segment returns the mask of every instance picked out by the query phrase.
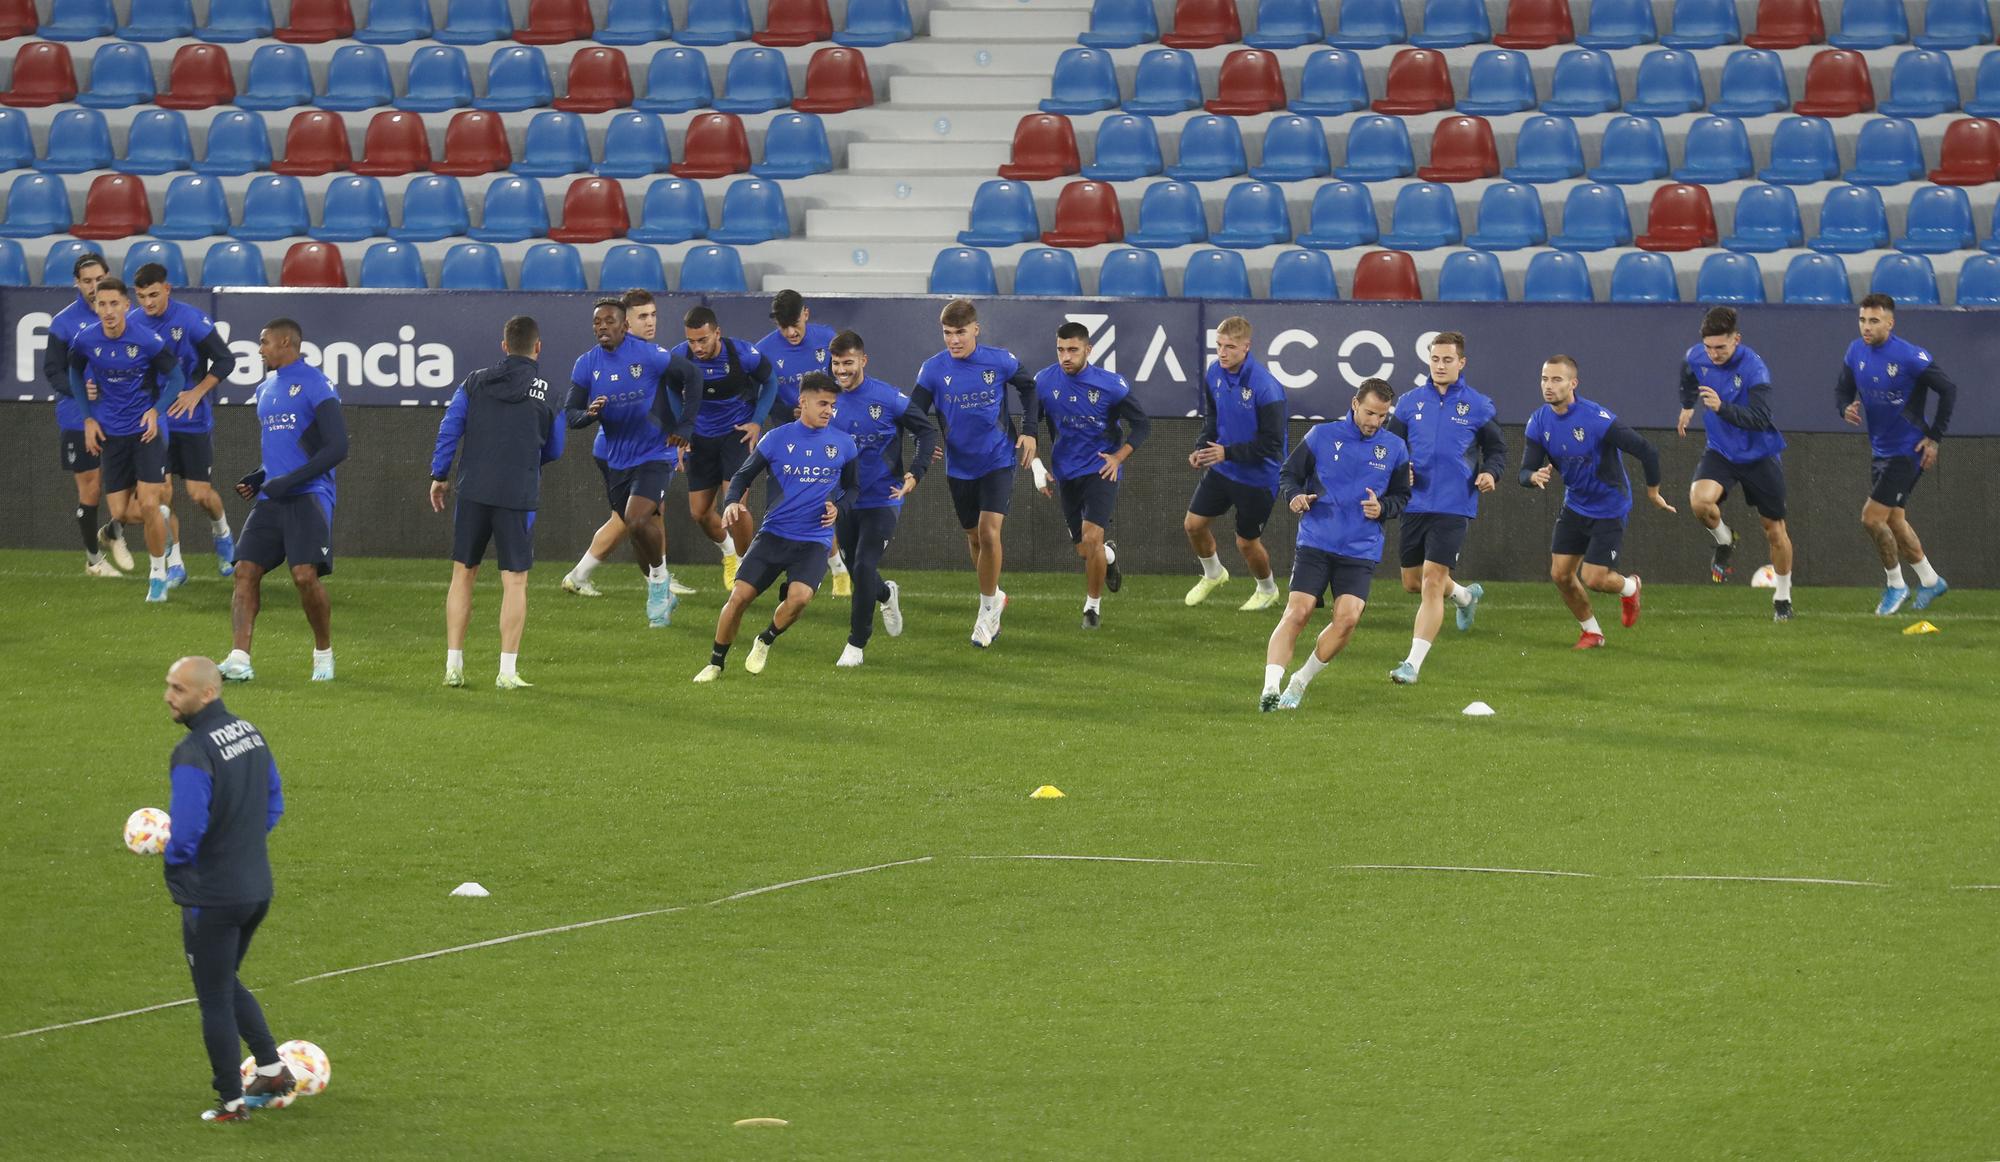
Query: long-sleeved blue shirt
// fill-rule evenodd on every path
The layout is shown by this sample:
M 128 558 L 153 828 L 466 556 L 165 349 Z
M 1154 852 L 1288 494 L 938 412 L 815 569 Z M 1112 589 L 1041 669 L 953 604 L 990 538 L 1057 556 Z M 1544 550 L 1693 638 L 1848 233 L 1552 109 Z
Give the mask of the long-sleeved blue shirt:
M 1857 398 L 1861 401 L 1873 456 L 1885 458 L 1914 456 L 1917 445 L 1925 439 L 1941 440 L 1947 431 L 1957 398 L 1957 386 L 1936 366 L 1929 351 L 1892 334 L 1880 347 L 1870 347 L 1860 339 L 1854 340 L 1846 352 L 1836 390 L 1836 407 L 1842 411 Z M 1925 420 L 1926 400 L 1934 392 L 1938 399 L 1934 422 Z
M 1473 481 L 1483 472 L 1497 479 L 1505 469 L 1505 448 L 1493 401 L 1460 378 L 1441 393 L 1427 378 L 1421 385 L 1398 397 L 1389 429 L 1406 440 L 1412 466 L 1413 490 L 1408 512 L 1477 517 L 1479 493 Z M 1477 465 L 1470 457 L 1475 445 L 1478 451 Z
M 827 371 L 830 359 L 830 347 L 836 333 L 833 328 L 819 324 L 807 323 L 800 343 L 794 344 L 788 341 L 780 330 L 775 329 L 756 342 L 755 348 L 773 367 L 772 389 L 774 393 L 768 414 L 774 426 L 793 420 L 799 400 L 799 385 L 804 375 L 812 371 Z
M 778 388 L 769 361 L 753 346 L 741 340 L 724 337 L 714 358 L 705 360 L 695 359 L 686 341 L 671 348 L 672 354 L 697 366 L 702 376 L 701 408 L 694 425 L 694 434 L 708 439 L 731 434 L 737 425 L 755 421 L 761 424 L 769 414 Z
M 1247 355 L 1234 372 L 1224 370 L 1219 361 L 1210 363 L 1204 373 L 1204 425 L 1198 446 L 1216 442 L 1224 446 L 1225 459 L 1213 468 L 1228 479 L 1275 493 L 1279 486 L 1281 467 L 1288 450 L 1287 405 L 1283 387 L 1255 357 Z
M 330 518 L 337 499 L 335 467 L 347 457 L 348 438 L 337 392 L 324 374 L 301 358 L 270 373 L 257 389 L 255 403 L 260 430 L 261 466 L 260 496 L 268 500 L 310 495 L 319 500 Z
M 1287 459 L 1281 475 L 1280 492 L 1285 503 L 1302 493 L 1316 498 L 1298 522 L 1297 545 L 1341 556 L 1379 562 L 1384 538 L 1383 523 L 1402 514 L 1412 492 L 1407 444 L 1385 426 L 1364 437 L 1349 415 L 1337 420 L 1315 425 Z M 1378 517 L 1368 518 L 1361 508 L 1371 490 L 1382 507 Z
M 841 504 L 857 487 L 860 450 L 851 436 L 831 426 L 814 428 L 801 421 L 791 421 L 762 435 L 748 460 L 729 483 L 724 504 L 738 502 L 759 474 L 768 469 L 780 481 L 782 496 L 764 517 L 760 530 L 784 539 L 830 545 L 834 538 L 833 526 L 823 524 L 826 503 Z
M 97 317 L 90 304 L 79 295 L 54 315 L 48 328 L 43 358 L 44 376 L 49 386 L 56 394 L 56 413 L 59 426 L 64 431 L 82 431 L 84 426 L 84 407 L 74 398 L 70 378 L 70 348 L 76 334 L 82 327 L 97 321 Z
M 220 382 L 226 381 L 236 366 L 236 359 L 209 316 L 190 304 L 170 298 L 160 316 L 147 315 L 143 309 L 133 311 L 132 319 L 143 323 L 159 337 L 173 353 L 182 370 L 183 390 L 194 387 L 205 377 L 212 375 Z M 171 428 L 177 432 L 204 433 L 213 431 L 213 409 L 214 391 L 202 395 L 191 416 L 170 418 Z M 163 394 L 161 401 L 161 419 L 167 421 L 166 411 L 174 401 Z
M 936 412 L 944 437 L 947 475 L 957 479 L 975 479 L 1013 466 L 1015 431 L 1005 395 L 1010 385 L 1021 398 L 1024 430 L 1032 432 L 1040 422 L 1032 378 L 1022 374 L 1019 360 L 1006 349 L 980 344 L 963 360 L 942 351 L 926 360 L 919 369 L 910 398 L 918 409 Z
M 1095 366 L 1084 366 L 1076 376 L 1070 376 L 1058 362 L 1042 369 L 1035 377 L 1038 400 L 1052 434 L 1051 463 L 1056 479 L 1065 480 L 1097 475 L 1105 465 L 1101 455 L 1114 454 L 1128 441 L 1136 450 L 1150 434 L 1150 420 L 1130 396 L 1130 386 L 1124 378 Z
M 851 504 L 856 508 L 900 507 L 902 499 L 890 497 L 891 491 L 901 486 L 906 471 L 921 481 L 928 468 L 938 438 L 925 413 L 913 407 L 909 398 L 884 381 L 867 376 L 854 389 L 842 391 L 830 426 L 849 435 L 859 448 L 856 488 Z M 903 433 L 907 432 L 916 438 L 915 460 L 906 468 L 901 455 Z
M 1733 356 L 1721 366 L 1712 362 L 1703 344 L 1697 343 L 1688 350 L 1681 369 L 1680 406 L 1700 410 L 1709 448 L 1733 463 L 1748 464 L 1781 453 L 1787 444 L 1772 419 L 1770 374 L 1763 360 L 1746 344 L 1739 343 Z M 1722 401 L 1719 409 L 1712 411 L 1700 405 L 1698 391 L 1702 385 L 1713 389 Z
M 160 435 L 168 431 L 162 395 L 167 392 L 178 393 L 182 380 L 181 370 L 170 349 L 150 328 L 139 321 L 143 313 L 135 309 L 126 316 L 123 329 L 117 337 L 108 336 L 101 321 L 89 324 L 77 331 L 70 352 L 70 390 L 86 417 L 95 419 L 107 436 L 127 436 L 142 433 L 146 411 L 156 411 Z M 88 399 L 86 380 L 97 384 L 99 398 L 93 402 Z
M 1632 507 L 1631 485 L 1619 453 L 1629 453 L 1641 461 L 1648 487 L 1658 487 L 1662 477 L 1658 453 L 1644 438 L 1619 422 L 1618 417 L 1602 406 L 1579 396 L 1562 413 L 1546 403 L 1531 415 L 1525 430 L 1521 484 L 1533 487 L 1532 476 L 1546 464 L 1553 463 L 1565 486 L 1564 505 L 1579 515 L 1596 519 L 1624 519 Z
M 703 407 L 698 368 L 656 344 L 628 334 L 615 349 L 594 345 L 576 360 L 572 368 L 571 387 L 566 410 L 568 427 L 579 428 L 595 423 L 601 426 L 593 445 L 593 454 L 614 469 L 623 470 L 643 464 L 670 460 L 666 441 L 670 432 L 685 438 L 693 433 Z M 587 414 L 589 402 L 601 396 L 608 401 L 595 418 Z
M 254 903 L 270 899 L 273 891 L 266 839 L 286 809 L 278 767 L 261 732 L 214 700 L 183 722 L 189 733 L 175 747 L 171 761 L 170 836 L 164 852 L 166 882 L 175 902 L 184 906 L 217 906 Z

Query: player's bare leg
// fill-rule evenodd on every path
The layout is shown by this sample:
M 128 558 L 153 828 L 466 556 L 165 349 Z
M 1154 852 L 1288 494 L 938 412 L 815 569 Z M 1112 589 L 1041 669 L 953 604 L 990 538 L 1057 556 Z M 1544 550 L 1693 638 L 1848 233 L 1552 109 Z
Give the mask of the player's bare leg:
M 1289 596 L 1286 606 L 1268 641 L 1264 684 L 1260 699 L 1260 709 L 1267 712 L 1277 709 L 1284 678 L 1284 671 L 1293 657 L 1297 640 L 1308 624 L 1316 605 L 1316 597 L 1294 591 Z
M 253 562 L 240 562 L 235 572 L 231 604 L 232 648 L 235 653 L 248 656 L 251 650 L 255 625 L 261 606 L 261 583 L 265 570 Z
M 1760 517 L 1770 552 L 1772 568 L 1776 576 L 1776 587 L 1774 593 L 1774 620 L 1789 621 L 1792 615 L 1791 591 L 1794 555 L 1786 521 Z
M 524 571 L 501 570 L 502 594 L 499 626 L 501 645 L 500 666 L 495 685 L 501 689 L 520 689 L 532 686 L 518 675 L 517 665 L 528 606 L 528 574 Z
M 980 595 L 979 610 L 971 636 L 972 644 L 984 648 L 1000 633 L 1002 615 L 1007 599 L 999 584 L 1003 564 L 1002 529 L 1005 517 L 998 513 L 981 511 L 977 525 L 966 533 Z
M 1237 535 L 1235 544 L 1257 586 L 1252 595 L 1238 609 L 1245 611 L 1254 611 L 1268 608 L 1277 602 L 1277 592 L 1269 555 L 1260 539 L 1247 539 Z
M 770 625 L 756 637 L 746 658 L 744 667 L 747 673 L 760 674 L 767 665 L 770 650 L 779 636 L 797 621 L 811 601 L 815 591 L 804 584 L 788 583 L 785 587 L 782 598 L 773 615 Z
M 1293 676 L 1275 705 L 1279 709 L 1297 709 L 1311 682 L 1348 644 L 1365 608 L 1365 600 L 1350 594 L 1343 594 L 1335 599 L 1329 624 L 1322 629 L 1307 660 Z
M 634 495 L 628 498 L 623 520 L 633 544 L 635 559 L 647 582 L 648 592 L 646 610 L 649 626 L 659 629 L 670 625 L 672 612 L 679 600 L 671 591 L 664 557 L 666 545 L 663 521 L 655 520 L 660 507 L 650 498 Z
M 168 585 L 168 549 L 170 544 L 165 504 L 168 494 L 167 485 L 141 482 L 135 489 L 149 559 L 149 587 L 147 597 L 148 602 L 165 601 Z
M 454 561 L 447 593 L 446 608 L 447 661 L 444 685 L 451 687 L 461 687 L 465 684 L 463 662 L 463 652 L 473 608 L 478 567 Z
M 1199 515 L 1191 511 L 1184 514 L 1183 529 L 1190 547 L 1202 568 L 1202 576 L 1184 597 L 1184 604 L 1191 606 L 1199 604 L 1228 579 L 1229 574 L 1219 561 L 1217 544 L 1212 529 L 1212 518 Z
M 316 652 L 327 652 L 331 650 L 330 624 L 330 600 L 316 567 L 307 563 L 291 567 L 291 575 L 300 597 L 301 606 L 312 632 Z
M 737 581 L 733 587 L 718 617 L 714 639 L 714 647 L 709 664 L 695 676 L 694 681 L 700 683 L 710 682 L 719 678 L 723 672 L 724 660 L 738 633 L 746 609 L 758 592 L 747 582 Z
M 1922 611 L 1951 588 L 1929 562 L 1914 528 L 1908 522 L 1904 508 L 1891 509 L 1890 526 L 1903 561 L 1917 574 L 1918 587 L 1914 591 L 1913 607 Z
M 1081 525 L 1082 538 L 1075 548 L 1084 565 L 1086 588 L 1086 599 L 1082 623 L 1084 629 L 1097 629 L 1100 622 L 1100 602 L 1109 570 L 1105 552 L 1105 528 L 1085 520 Z
M 1723 520 L 1720 505 L 1724 492 L 1723 486 L 1717 481 L 1700 479 L 1692 482 L 1689 493 L 1690 507 L 1693 514 L 1709 533 L 1715 545 L 1711 568 L 1711 581 L 1724 582 L 1733 572 L 1731 561 L 1735 544 L 1735 536 Z

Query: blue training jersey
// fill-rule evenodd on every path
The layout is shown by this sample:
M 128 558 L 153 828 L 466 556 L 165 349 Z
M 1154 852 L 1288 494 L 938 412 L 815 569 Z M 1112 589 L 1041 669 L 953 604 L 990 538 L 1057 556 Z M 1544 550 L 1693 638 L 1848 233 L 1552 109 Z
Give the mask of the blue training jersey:
M 902 434 L 899 422 L 911 404 L 909 398 L 884 381 L 867 376 L 851 391 L 842 391 L 830 426 L 848 435 L 859 449 L 857 495 L 852 502 L 855 508 L 901 507 L 902 500 L 888 494 L 903 483 L 899 456 Z
M 599 343 L 577 358 L 572 369 L 572 385 L 584 389 L 585 403 L 602 396 L 608 401 L 599 414 L 600 429 L 593 445 L 593 454 L 615 470 L 629 469 L 647 463 L 668 461 L 667 434 L 655 414 L 657 393 L 669 391 L 664 378 L 673 358 L 666 348 L 628 334 L 615 349 L 607 350 Z
M 288 475 L 304 465 L 321 442 L 314 428 L 317 408 L 329 400 L 338 404 L 339 396 L 322 371 L 301 358 L 269 374 L 256 390 L 255 402 L 261 438 L 261 465 L 268 481 Z M 311 495 L 320 499 L 329 516 L 336 502 L 335 470 L 331 469 L 289 491 L 288 497 Z
M 47 331 L 50 340 L 58 339 L 73 348 L 76 334 L 84 327 L 98 321 L 95 312 L 82 297 L 78 296 L 53 316 Z M 60 378 L 51 386 L 57 391 L 56 414 L 59 429 L 67 431 L 82 431 L 84 424 L 83 409 L 70 392 L 66 378 Z
M 831 544 L 834 538 L 833 526 L 822 524 L 827 501 L 841 502 L 840 478 L 844 467 L 861 455 L 854 438 L 832 426 L 815 429 L 800 421 L 790 421 L 759 438 L 757 450 L 782 488 L 782 496 L 766 515 L 760 529 L 783 539 Z
M 1313 426 L 1303 439 L 1312 456 L 1314 480 L 1307 486 L 1317 497 L 1298 522 L 1297 545 L 1341 556 L 1379 562 L 1384 539 L 1382 520 L 1368 518 L 1360 508 L 1371 489 L 1378 500 L 1387 496 L 1410 459 L 1407 444 L 1384 425 L 1371 437 L 1364 437 L 1350 416 Z
M 1116 453 L 1124 442 L 1123 431 L 1111 417 L 1112 412 L 1130 393 L 1130 387 L 1124 378 L 1095 366 L 1086 366 L 1073 378 L 1057 363 L 1046 367 L 1035 375 L 1036 392 L 1042 412 L 1052 423 L 1056 434 L 1051 456 L 1055 476 L 1061 481 L 1097 475 L 1105 464 L 1099 454 Z
M 191 388 L 199 381 L 198 373 L 207 361 L 195 348 L 215 331 L 214 323 L 206 314 L 189 304 L 170 298 L 167 307 L 158 318 L 148 315 L 142 309 L 135 311 L 135 316 L 158 335 L 175 354 L 185 379 L 184 388 Z M 175 432 L 204 433 L 213 431 L 213 392 L 204 393 L 191 416 L 173 418 L 170 424 Z M 161 418 L 167 420 L 166 410 L 174 401 L 162 398 Z
M 1491 399 L 1468 384 L 1462 376 L 1441 394 L 1426 375 L 1423 383 L 1396 399 L 1394 417 L 1403 427 L 1414 476 L 1412 497 L 1406 512 L 1444 514 L 1477 518 L 1479 493 L 1473 482 L 1478 473 L 1470 457 L 1481 429 L 1496 417 L 1497 409 Z
M 772 365 L 775 391 L 770 413 L 778 424 L 791 421 L 798 406 L 800 381 L 809 371 L 827 371 L 830 359 L 830 346 L 836 333 L 832 327 L 807 323 L 801 343 L 795 345 L 787 341 L 780 330 L 775 329 L 755 343 L 755 349 Z
M 700 368 L 703 382 L 703 403 L 696 414 L 694 434 L 701 437 L 717 437 L 731 434 L 736 426 L 756 420 L 760 424 L 766 416 L 755 414 L 755 401 L 761 393 L 755 375 L 766 366 L 765 357 L 752 345 L 742 340 L 724 337 L 713 360 L 696 359 L 685 341 L 673 347 L 671 353 L 687 359 Z M 729 382 L 731 376 L 730 355 L 733 351 L 742 382 L 732 387 Z
M 919 370 L 914 386 L 930 391 L 933 406 L 944 427 L 948 476 L 959 479 L 974 479 L 1011 467 L 1015 461 L 1014 440 L 1009 436 L 1006 397 L 1010 380 L 1020 369 L 1019 361 L 1005 348 L 977 345 L 967 359 L 957 359 L 944 350 L 926 360 Z
M 1704 346 L 1698 343 L 1689 349 L 1685 359 L 1686 367 L 1698 384 L 1712 388 L 1726 405 L 1744 405 L 1749 402 L 1751 389 L 1770 386 L 1770 374 L 1763 360 L 1746 344 L 1739 343 L 1736 352 L 1725 364 L 1718 366 L 1709 357 Z M 1739 427 L 1725 419 L 1717 412 L 1697 404 L 1696 409 L 1705 427 L 1708 447 L 1733 463 L 1748 464 L 1781 453 L 1787 444 L 1777 429 L 1755 431 Z
M 1605 444 L 1605 437 L 1617 422 L 1616 414 L 1578 395 L 1564 414 L 1545 403 L 1529 417 L 1524 439 L 1542 447 L 1565 484 L 1564 505 L 1580 515 L 1596 519 L 1624 519 L 1633 505 L 1629 480 L 1619 452 Z
M 1927 436 L 1922 417 L 1909 415 L 1909 404 L 1916 394 L 1915 381 L 1933 364 L 1932 354 L 1892 333 L 1880 348 L 1872 348 L 1858 338 L 1852 342 L 1842 360 L 1854 378 L 1874 457 L 1914 457 L 1917 445 Z
M 1209 363 L 1203 377 L 1211 415 L 1215 421 L 1217 442 L 1225 446 L 1255 441 L 1258 428 L 1258 410 L 1271 404 L 1285 404 L 1284 388 L 1254 356 L 1247 355 L 1234 373 L 1223 370 L 1219 361 Z M 1235 482 L 1277 492 L 1282 462 L 1289 449 L 1289 429 L 1277 456 L 1247 463 L 1225 459 L 1212 469 Z
M 101 322 L 93 322 L 77 332 L 71 346 L 72 358 L 81 355 L 86 365 L 85 377 L 97 385 L 99 395 L 91 410 L 106 435 L 123 436 L 144 432 L 144 412 L 157 408 L 160 434 L 166 434 L 165 406 L 155 398 L 165 387 L 153 381 L 151 364 L 167 347 L 139 318 L 143 313 L 134 308 L 126 317 L 124 330 L 117 338 L 107 337 Z

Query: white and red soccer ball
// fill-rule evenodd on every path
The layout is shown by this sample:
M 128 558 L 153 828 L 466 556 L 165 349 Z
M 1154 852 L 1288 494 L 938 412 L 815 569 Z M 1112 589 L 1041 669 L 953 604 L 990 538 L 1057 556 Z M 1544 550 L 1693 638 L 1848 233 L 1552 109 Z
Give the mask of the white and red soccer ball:
M 140 855 L 160 855 L 170 838 L 170 818 L 166 812 L 157 808 L 145 807 L 134 811 L 129 815 L 124 827 L 123 840 L 129 850 Z
M 291 1093 L 270 1100 L 265 1108 L 282 1109 L 302 1097 L 311 1096 L 322 1092 L 330 1082 L 330 1062 L 326 1054 L 314 1043 L 302 1040 L 289 1040 L 277 1046 L 278 1056 L 289 1068 L 297 1085 Z M 239 1070 L 246 1087 L 256 1075 L 255 1057 L 245 1057 Z

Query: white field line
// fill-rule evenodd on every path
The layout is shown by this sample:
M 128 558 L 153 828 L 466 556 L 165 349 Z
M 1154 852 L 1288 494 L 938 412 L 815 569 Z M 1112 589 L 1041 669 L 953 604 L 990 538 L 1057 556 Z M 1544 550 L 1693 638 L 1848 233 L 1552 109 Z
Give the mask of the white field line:
M 195 998 L 186 998 L 130 1010 L 59 1024 L 30 1029 L 8 1034 L 3 1039 L 11 1039 L 99 1023 L 117 1019 L 195 1003 Z
M 891 868 L 931 862 L 933 856 L 919 857 L 812 876 L 742 891 L 710 902 L 707 906 L 712 907 L 802 885 L 859 875 Z
M 686 910 L 686 906 L 667 907 L 517 933 L 388 960 L 325 972 L 292 981 L 294 985 L 329 979 L 354 973 L 441 957 L 452 954 L 505 944 L 528 939 L 654 916 L 675 913 Z
M 1698 881 L 1775 883 L 1869 887 L 1884 888 L 1892 885 L 1883 882 L 1814 877 L 1750 876 L 1738 875 L 1657 875 L 1642 878 L 1657 881 Z
M 1600 878 L 1594 873 L 1559 870 L 1443 865 L 1353 864 L 1339 866 L 1345 870 L 1429 871 L 1583 878 Z
M 1090 855 L 1056 854 L 1021 854 L 1017 855 L 968 855 L 960 858 L 985 861 L 1014 860 L 1100 862 L 1240 867 L 1257 868 L 1259 864 L 1232 861 Z
M 1949 890 L 1964 891 L 1993 891 L 2000 890 L 2000 884 L 1965 884 L 1963 885 L 1951 885 Z

